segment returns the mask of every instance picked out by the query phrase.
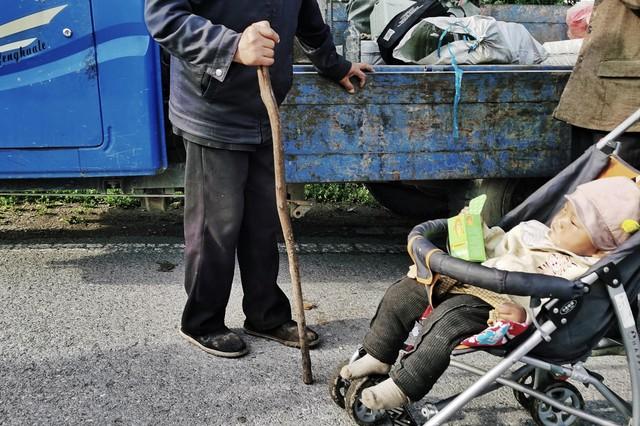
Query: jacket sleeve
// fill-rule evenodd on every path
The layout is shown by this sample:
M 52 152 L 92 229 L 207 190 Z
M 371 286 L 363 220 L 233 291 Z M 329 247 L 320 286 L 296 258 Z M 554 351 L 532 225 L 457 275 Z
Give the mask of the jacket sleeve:
M 339 80 L 346 76 L 351 67 L 351 63 L 347 61 L 341 56 L 337 54 L 330 30 L 329 26 L 325 24 L 316 0 L 302 0 L 298 21 L 297 36 L 305 52 L 320 73 L 335 81 Z
M 206 19 L 195 14 L 189 0 L 145 0 L 145 22 L 152 37 L 173 55 L 191 64 L 206 66 L 206 72 L 216 79 L 222 82 L 225 78 L 237 49 L 241 34 L 234 31 L 222 25 L 217 25 Z

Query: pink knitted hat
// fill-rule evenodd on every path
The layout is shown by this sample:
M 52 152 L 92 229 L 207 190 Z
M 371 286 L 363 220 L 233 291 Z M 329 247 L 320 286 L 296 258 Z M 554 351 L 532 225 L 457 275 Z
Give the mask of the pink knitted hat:
M 565 196 L 573 206 L 581 222 L 595 247 L 600 250 L 607 251 L 613 250 L 629 238 L 630 234 L 621 229 L 623 221 L 631 219 L 635 221 L 640 221 L 640 188 L 633 180 L 623 177 L 611 177 L 592 181 L 578 186 L 574 193 Z

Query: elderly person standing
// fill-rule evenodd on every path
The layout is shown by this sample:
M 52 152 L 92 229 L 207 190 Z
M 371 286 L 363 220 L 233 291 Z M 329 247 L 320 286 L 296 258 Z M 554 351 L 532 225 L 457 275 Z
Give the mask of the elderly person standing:
M 298 346 L 297 324 L 292 320 L 289 301 L 277 284 L 278 264 L 277 235 L 280 231 L 276 207 L 272 142 L 268 116 L 259 94 L 256 66 L 268 66 L 277 102 L 282 102 L 291 86 L 294 36 L 298 37 L 307 55 L 322 74 L 338 83 L 351 93 L 355 90 L 349 79 L 356 76 L 363 87 L 369 65 L 348 62 L 336 53 L 329 27 L 324 22 L 316 0 L 245 0 L 223 1 L 188 0 L 145 0 L 145 18 L 150 34 L 172 55 L 169 115 L 175 133 L 183 137 L 186 148 L 185 195 L 185 286 L 188 298 L 183 312 L 180 333 L 188 341 L 211 355 L 231 358 L 245 355 L 249 351 L 242 338 L 225 326 L 225 313 L 230 294 L 237 255 L 244 295 L 242 306 L 246 318 L 244 329 L 246 333 L 273 340 L 289 346 Z M 309 329 L 306 337 L 311 347 L 318 343 L 318 335 Z
M 600 139 L 640 107 L 640 0 L 597 0 L 577 62 L 554 115 L 558 119 L 573 125 L 573 147 L 580 152 Z M 640 124 L 636 124 L 618 140 L 631 142 L 622 144 L 620 155 L 637 168 L 640 168 Z

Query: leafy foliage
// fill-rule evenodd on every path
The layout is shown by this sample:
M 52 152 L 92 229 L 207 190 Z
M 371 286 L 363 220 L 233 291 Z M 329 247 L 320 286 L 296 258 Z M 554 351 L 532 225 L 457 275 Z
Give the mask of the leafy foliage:
M 140 199 L 125 195 L 118 189 L 107 189 L 106 194 L 98 192 L 97 190 L 74 190 L 54 191 L 50 192 L 44 191 L 26 191 L 26 195 L 22 195 L 0 196 L 0 206 L 8 207 L 26 204 L 31 204 L 46 207 L 58 206 L 64 204 L 77 204 L 86 208 L 94 208 L 100 205 L 107 205 L 112 207 L 125 208 L 135 208 L 140 206 Z
M 347 183 L 332 183 L 328 184 L 311 184 L 305 185 L 305 198 L 309 199 L 313 199 L 317 202 L 322 203 L 348 203 L 362 205 L 374 205 L 377 203 L 363 184 Z

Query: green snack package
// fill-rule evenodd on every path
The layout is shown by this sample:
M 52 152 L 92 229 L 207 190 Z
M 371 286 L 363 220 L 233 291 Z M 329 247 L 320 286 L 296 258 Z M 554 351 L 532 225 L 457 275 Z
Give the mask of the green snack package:
M 486 260 L 481 212 L 486 200 L 487 196 L 483 194 L 471 200 L 468 209 L 453 217 L 448 219 L 448 231 L 450 255 L 462 259 L 475 262 L 482 262 Z

